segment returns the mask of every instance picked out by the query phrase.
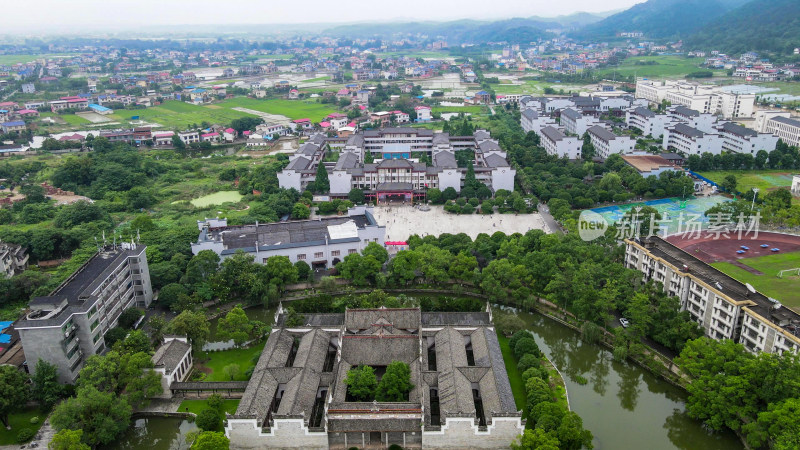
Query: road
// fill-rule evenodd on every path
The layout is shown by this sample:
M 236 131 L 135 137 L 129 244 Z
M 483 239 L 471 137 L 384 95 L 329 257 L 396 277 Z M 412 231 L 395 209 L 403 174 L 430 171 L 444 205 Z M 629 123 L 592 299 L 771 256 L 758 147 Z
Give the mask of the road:
M 551 233 L 564 234 L 563 230 L 556 220 L 552 216 L 549 212 L 549 207 L 541 203 L 537 206 L 539 214 L 541 218 L 544 222 Z

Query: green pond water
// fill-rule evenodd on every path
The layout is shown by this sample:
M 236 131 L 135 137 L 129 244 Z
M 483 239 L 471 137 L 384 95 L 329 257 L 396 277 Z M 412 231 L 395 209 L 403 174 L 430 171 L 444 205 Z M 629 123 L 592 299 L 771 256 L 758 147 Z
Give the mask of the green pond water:
M 196 425 L 180 418 L 153 417 L 136 419 L 131 427 L 113 444 L 102 448 L 106 450 L 188 450 L 190 446 L 185 439 L 187 434 L 198 429 Z
M 228 202 L 239 202 L 243 196 L 236 191 L 221 191 L 194 199 L 189 202 L 196 207 L 204 207 L 222 204 Z

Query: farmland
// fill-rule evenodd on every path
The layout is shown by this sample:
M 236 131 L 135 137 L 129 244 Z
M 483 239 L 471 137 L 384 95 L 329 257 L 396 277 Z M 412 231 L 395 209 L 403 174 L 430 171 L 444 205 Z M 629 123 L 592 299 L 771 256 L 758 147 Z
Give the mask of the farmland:
M 645 56 L 639 57 L 633 56 L 625 60 L 617 67 L 604 68 L 598 71 L 599 74 L 612 78 L 614 74 L 621 76 L 656 77 L 668 77 L 677 78 L 682 77 L 689 73 L 704 70 L 698 66 L 704 61 L 703 58 L 688 58 L 680 56 Z
M 244 97 L 237 97 L 212 106 L 227 109 L 238 107 L 246 108 L 271 114 L 283 115 L 291 119 L 309 118 L 313 121 L 317 121 L 332 113 L 336 112 L 337 108 L 331 105 L 319 103 L 315 101 L 275 99 L 263 100 Z
M 222 108 L 216 105 L 201 106 L 177 101 L 166 101 L 162 105 L 140 110 L 118 112 L 124 115 L 126 121 L 135 116 L 139 116 L 139 119 L 149 123 L 156 123 L 166 128 L 175 129 L 183 129 L 192 124 L 199 124 L 205 121 L 210 123 L 227 124 L 236 118 L 247 117 L 252 115 L 227 108 Z

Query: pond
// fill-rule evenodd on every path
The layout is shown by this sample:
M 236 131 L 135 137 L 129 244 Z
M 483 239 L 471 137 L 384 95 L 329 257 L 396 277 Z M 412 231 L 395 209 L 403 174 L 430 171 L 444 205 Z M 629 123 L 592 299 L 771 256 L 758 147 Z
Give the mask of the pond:
M 688 417 L 685 413 L 686 393 L 638 366 L 628 362 L 620 363 L 613 361 L 611 352 L 600 346 L 583 342 L 576 332 L 538 314 L 518 313 L 520 317 L 528 324 L 542 350 L 564 376 L 568 391 L 571 408 L 582 417 L 585 427 L 593 432 L 595 450 L 657 449 L 742 449 L 742 445 L 733 432 L 709 433 L 700 422 Z M 590 381 L 584 385 L 578 384 L 575 380 L 578 374 Z
M 185 440 L 187 434 L 198 429 L 196 425 L 180 418 L 158 417 L 150 417 L 135 419 L 133 425 L 112 445 L 101 447 L 105 450 L 188 450 L 190 446 Z
M 239 202 L 243 196 L 236 191 L 220 191 L 218 192 L 194 199 L 189 202 L 194 206 L 202 208 L 203 207 L 222 204 L 228 202 Z

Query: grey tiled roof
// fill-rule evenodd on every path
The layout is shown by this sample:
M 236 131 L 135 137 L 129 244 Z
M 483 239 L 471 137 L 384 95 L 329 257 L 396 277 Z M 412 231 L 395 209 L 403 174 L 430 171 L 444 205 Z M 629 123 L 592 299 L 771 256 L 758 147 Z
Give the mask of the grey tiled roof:
M 704 136 L 703 132 L 698 130 L 683 123 L 679 123 L 675 125 L 674 130 L 679 133 L 689 137 L 699 138 Z
M 170 373 L 177 368 L 186 354 L 191 351 L 191 345 L 178 339 L 173 339 L 162 345 L 155 353 L 152 358 L 155 367 L 162 367 L 166 369 L 167 373 Z
M 618 137 L 604 127 L 595 125 L 591 127 L 587 130 L 589 133 L 594 135 L 600 139 L 606 142 L 613 140 Z
M 742 137 L 754 137 L 759 136 L 757 132 L 741 125 L 730 122 L 723 123 L 721 128 L 725 131 Z
M 292 170 L 299 171 L 306 170 L 310 164 L 310 160 L 304 157 L 298 156 L 286 166 L 286 170 Z
M 433 166 L 440 168 L 457 168 L 457 162 L 455 158 L 454 154 L 448 151 L 437 152 L 433 157 Z
M 648 117 L 650 118 L 655 117 L 656 114 L 654 112 L 647 108 L 639 106 L 634 109 L 634 113 L 641 116 Z
M 504 158 L 499 155 L 495 154 L 491 154 L 484 158 L 487 166 L 492 168 L 499 167 L 508 167 L 509 165 L 505 158 Z
M 574 120 L 576 119 L 580 119 L 582 116 L 582 114 L 570 108 L 568 108 L 561 111 L 561 115 L 569 118 Z
M 558 141 L 562 140 L 567 136 L 563 132 L 552 126 L 547 126 L 542 128 L 541 132 L 548 138 L 553 141 Z

